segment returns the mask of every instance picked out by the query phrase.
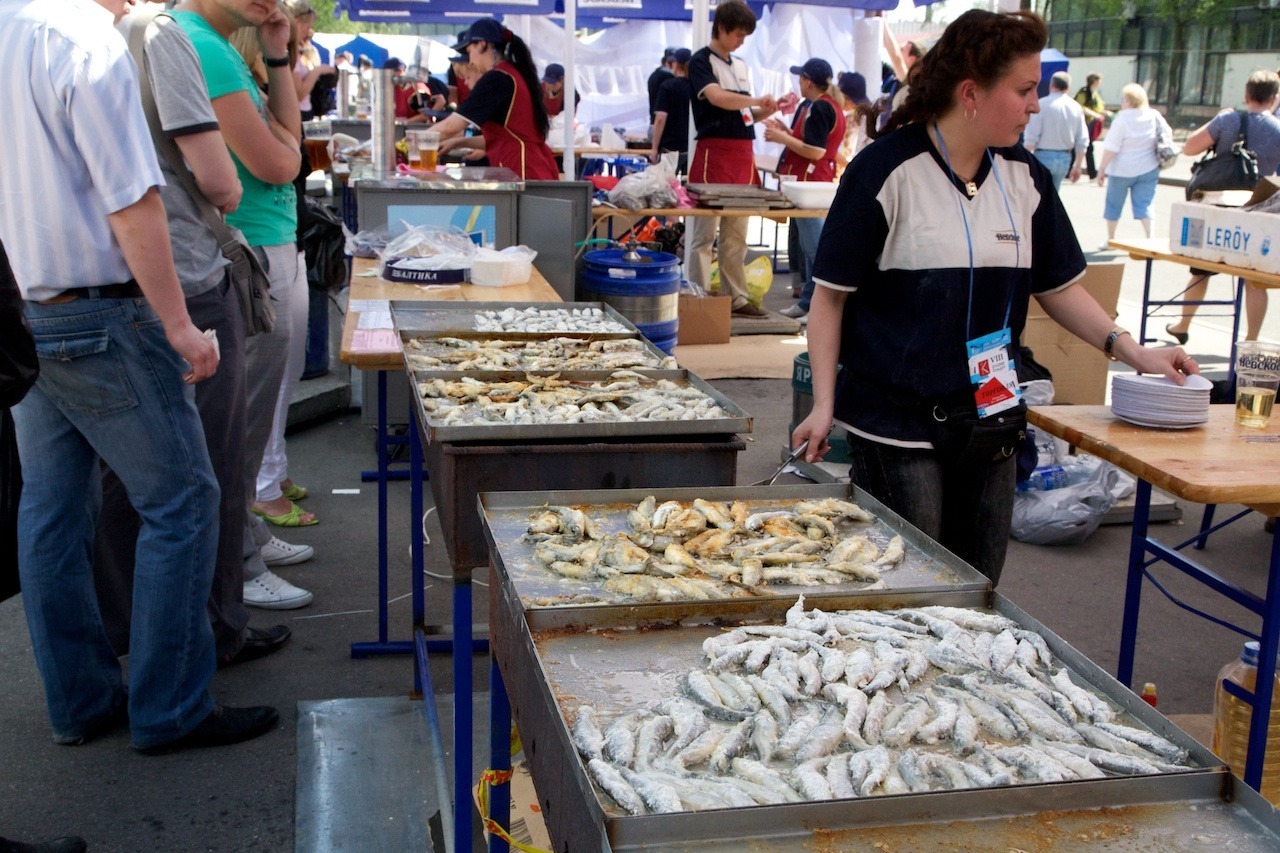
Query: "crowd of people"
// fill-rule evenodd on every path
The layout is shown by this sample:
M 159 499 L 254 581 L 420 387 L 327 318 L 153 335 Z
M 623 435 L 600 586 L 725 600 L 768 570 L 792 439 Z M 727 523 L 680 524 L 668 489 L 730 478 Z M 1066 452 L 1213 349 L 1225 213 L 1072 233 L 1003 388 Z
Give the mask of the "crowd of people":
M 239 0 L 189 0 L 173 11 L 115 0 L 6 0 L 0 4 L 0 44 L 5 45 L 6 100 L 28 157 L 0 162 L 0 235 L 39 359 L 39 379 L 11 413 L 25 481 L 19 510 L 18 561 L 25 609 L 53 737 L 60 744 L 82 744 L 118 727 L 128 727 L 134 748 L 147 755 L 240 742 L 271 730 L 279 716 L 271 706 L 223 707 L 209 692 L 214 671 L 275 653 L 291 638 L 287 626 L 251 627 L 247 606 L 283 610 L 307 605 L 313 597 L 271 571 L 312 559 L 313 549 L 276 538 L 267 525 L 290 528 L 319 522 L 297 504 L 308 492 L 290 477 L 284 435 L 288 403 L 301 372 L 307 312 L 306 261 L 298 246 L 298 186 L 307 173 L 300 123 L 328 68 L 307 59 L 313 9 L 303 0 L 276 7 Z M 256 256 L 270 281 L 275 326 L 251 335 L 236 281 L 217 234 L 224 218 Z M 118 660 L 128 654 L 127 678 Z

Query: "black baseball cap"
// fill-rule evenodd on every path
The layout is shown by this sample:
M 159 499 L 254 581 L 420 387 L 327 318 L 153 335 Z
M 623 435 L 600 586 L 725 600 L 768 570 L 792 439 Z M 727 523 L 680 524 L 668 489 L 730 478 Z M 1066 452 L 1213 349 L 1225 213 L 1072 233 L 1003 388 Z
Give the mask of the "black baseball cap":
M 673 61 L 679 64 L 687 64 L 691 60 L 692 52 L 687 48 L 678 48 L 673 51 L 672 58 Z
M 825 88 L 831 81 L 833 74 L 833 70 L 830 64 L 821 58 L 811 58 L 802 65 L 790 67 L 790 72 L 808 79 L 816 85 Z
M 479 41 L 500 45 L 506 44 L 510 40 L 511 34 L 497 19 L 488 18 L 475 21 L 459 38 L 458 42 L 451 47 L 454 51 L 464 52 L 467 45 Z
M 562 82 L 565 77 L 565 68 L 560 64 L 556 63 L 552 63 L 547 66 L 541 81 L 552 84 Z

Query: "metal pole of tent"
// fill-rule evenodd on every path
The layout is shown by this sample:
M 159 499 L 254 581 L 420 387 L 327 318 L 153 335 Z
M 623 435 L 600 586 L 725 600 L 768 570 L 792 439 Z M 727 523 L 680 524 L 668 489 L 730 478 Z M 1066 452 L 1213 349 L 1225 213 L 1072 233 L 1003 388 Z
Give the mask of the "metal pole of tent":
M 563 93 L 566 117 L 564 124 L 563 174 L 565 180 L 573 181 L 576 177 L 574 143 L 574 128 L 576 113 L 576 0 L 566 0 L 564 18 L 565 42 L 565 79 Z

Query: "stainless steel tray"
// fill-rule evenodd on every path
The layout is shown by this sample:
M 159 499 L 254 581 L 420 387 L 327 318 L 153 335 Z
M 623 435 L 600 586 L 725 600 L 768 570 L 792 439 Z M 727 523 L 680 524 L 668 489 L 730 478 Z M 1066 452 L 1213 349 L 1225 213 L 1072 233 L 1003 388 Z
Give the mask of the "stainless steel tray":
M 482 331 L 475 328 L 474 316 L 483 311 L 501 311 L 509 308 L 551 310 L 598 309 L 609 319 L 625 327 L 625 331 L 592 333 L 599 337 L 633 337 L 642 335 L 632 322 L 605 302 L 485 302 L 460 301 L 448 302 L 426 302 L 410 300 L 394 300 L 390 303 L 394 327 L 398 331 L 454 332 L 478 332 L 489 335 L 508 335 L 514 333 L 498 331 Z
M 731 417 L 683 421 L 647 421 L 576 424 L 502 424 L 486 423 L 439 425 L 425 409 L 417 386 L 418 380 L 457 379 L 472 376 L 469 371 L 409 371 L 408 376 L 425 442 L 561 439 L 597 439 L 623 437 L 643 437 L 748 433 L 752 431 L 752 417 L 710 385 L 687 370 L 636 370 L 638 374 L 680 382 L 700 391 L 713 399 Z M 567 381 L 594 382 L 608 379 L 613 371 L 567 371 L 558 373 L 561 379 Z M 526 373 L 517 371 L 482 373 L 484 381 L 524 380 Z
M 1062 665 L 1129 715 L 1129 723 L 1149 728 L 1188 751 L 1192 767 L 1178 772 L 996 788 L 642 816 L 616 816 L 603 807 L 570 740 L 565 714 L 584 702 L 597 708 L 604 724 L 619 713 L 675 694 L 675 678 L 702 660 L 701 640 L 740 621 L 710 616 L 647 621 L 633 613 L 628 623 L 620 609 L 580 612 L 579 628 L 530 633 L 521 601 L 513 585 L 494 570 L 491 597 L 491 631 L 495 656 L 502 670 L 556 850 L 695 850 L 714 844 L 717 849 L 750 850 L 916 849 L 1035 850 L 1085 848 L 1164 850 L 1198 850 L 1223 845 L 1233 850 L 1280 850 L 1280 816 L 1265 800 L 1239 783 L 1211 753 L 1023 611 L 993 592 L 907 593 L 899 596 L 822 601 L 822 608 L 915 606 L 933 604 L 992 609 L 1041 634 Z M 781 623 L 788 601 L 756 602 L 757 616 Z
M 480 494 L 480 507 L 492 562 L 523 602 L 533 631 L 565 624 L 581 624 L 576 611 L 598 608 L 620 608 L 636 617 L 665 614 L 704 612 L 740 615 L 751 612 L 753 599 L 782 597 L 794 601 L 799 593 L 814 601 L 853 596 L 894 596 L 906 591 L 975 591 L 989 588 L 990 580 L 918 530 L 878 500 L 856 486 L 845 484 L 663 489 L 636 489 L 550 492 L 500 492 Z M 901 565 L 882 574 L 884 589 L 867 589 L 867 582 L 810 586 L 770 584 L 732 599 L 659 604 L 633 603 L 602 588 L 600 579 L 580 580 L 561 578 L 533 559 L 534 544 L 523 539 L 532 512 L 548 504 L 581 507 L 599 523 L 605 535 L 627 529 L 626 512 L 650 494 L 660 501 L 704 499 L 722 501 L 742 500 L 751 504 L 754 511 L 789 508 L 799 501 L 832 497 L 852 500 L 877 516 L 875 524 L 855 524 L 856 530 L 883 547 L 891 536 L 901 534 L 908 549 Z
M 678 371 L 677 367 L 663 367 L 662 362 L 671 357 L 659 349 L 638 332 L 631 334 L 603 334 L 580 332 L 549 333 L 485 332 L 472 330 L 459 332 L 455 331 L 431 332 L 407 330 L 400 330 L 401 347 L 407 368 L 426 373 L 439 373 L 458 370 L 457 366 L 444 366 L 438 367 L 410 365 L 409 359 L 412 354 L 424 351 L 410 349 L 409 341 L 417 341 L 428 346 L 442 338 L 453 338 L 471 341 L 508 341 L 535 342 L 566 338 L 577 339 L 589 342 L 601 340 L 638 340 L 652 364 L 638 368 L 617 368 L 622 369 L 641 369 L 647 371 L 665 370 Z M 561 369 L 541 367 L 535 370 L 522 367 L 504 367 L 498 372 L 519 370 L 531 373 L 559 373 Z M 469 375 L 482 375 L 491 371 L 486 369 L 468 368 L 465 372 Z

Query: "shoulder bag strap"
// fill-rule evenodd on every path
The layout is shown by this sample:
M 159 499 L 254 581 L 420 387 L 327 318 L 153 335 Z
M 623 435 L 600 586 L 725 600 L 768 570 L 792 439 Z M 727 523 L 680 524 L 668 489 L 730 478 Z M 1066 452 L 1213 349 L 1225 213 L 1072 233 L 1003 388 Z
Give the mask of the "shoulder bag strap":
M 1248 141 L 1248 124 L 1249 114 L 1247 111 L 1237 110 L 1237 114 L 1239 115 L 1240 123 L 1239 137 L 1242 149 L 1249 150 Z
M 174 19 L 158 4 L 144 3 L 138 5 L 131 17 L 128 45 L 138 70 L 142 104 L 157 152 L 165 159 L 178 180 L 194 201 L 202 217 L 222 248 L 236 240 L 220 212 L 207 199 L 199 188 L 185 161 L 177 144 L 163 132 L 156 104 L 145 51 L 146 34 L 151 25 L 161 26 L 158 18 Z

